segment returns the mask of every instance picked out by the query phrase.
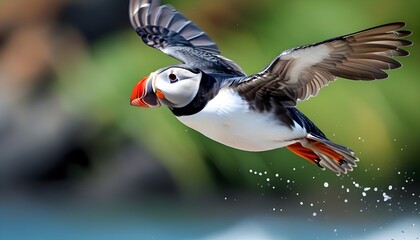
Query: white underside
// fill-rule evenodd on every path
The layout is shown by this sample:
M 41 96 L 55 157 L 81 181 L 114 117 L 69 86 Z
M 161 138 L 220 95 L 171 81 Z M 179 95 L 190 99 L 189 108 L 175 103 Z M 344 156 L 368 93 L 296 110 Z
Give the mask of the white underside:
M 306 130 L 302 128 L 297 124 L 292 128 L 280 123 L 278 117 L 271 113 L 262 113 L 250 110 L 248 105 L 234 90 L 226 88 L 221 90 L 216 97 L 209 102 L 202 111 L 194 115 L 177 117 L 181 122 L 210 138 L 225 145 L 238 149 L 249 151 L 263 151 L 270 150 L 286 146 L 295 143 L 307 135 Z

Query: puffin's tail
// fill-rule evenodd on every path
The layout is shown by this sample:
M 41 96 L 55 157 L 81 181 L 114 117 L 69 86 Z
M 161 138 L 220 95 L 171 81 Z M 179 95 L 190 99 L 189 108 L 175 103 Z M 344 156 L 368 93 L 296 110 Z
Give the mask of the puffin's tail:
M 353 167 L 357 167 L 356 162 L 359 161 L 355 155 L 353 151 L 345 147 L 334 143 L 325 138 L 317 137 L 313 135 L 309 134 L 304 138 L 300 140 L 300 141 L 288 146 L 288 149 L 299 156 L 304 158 L 317 165 L 322 168 L 327 168 L 339 174 L 344 173 L 345 175 L 348 171 L 352 171 Z

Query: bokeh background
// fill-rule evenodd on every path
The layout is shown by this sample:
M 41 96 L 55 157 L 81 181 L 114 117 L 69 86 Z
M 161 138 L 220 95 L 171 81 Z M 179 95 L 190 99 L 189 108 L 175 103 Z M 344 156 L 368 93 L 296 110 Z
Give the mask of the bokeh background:
M 415 0 L 326 1 L 220 0 L 207 1 L 179 0 L 163 1 L 173 5 L 211 35 L 225 56 L 235 61 L 249 74 L 260 71 L 283 50 L 395 21 L 404 21 L 414 34 L 408 38 L 415 44 L 407 49 L 412 55 L 400 59 L 404 68 L 390 71 L 388 79 L 374 82 L 359 82 L 340 80 L 323 89 L 317 97 L 299 104 L 298 108 L 314 121 L 331 139 L 353 149 L 361 160 L 354 172 L 339 177 L 329 171 L 323 171 L 284 149 L 260 153 L 250 153 L 232 149 L 214 142 L 178 122 L 167 109 L 140 109 L 129 106 L 130 92 L 139 79 L 160 68 L 178 62 L 164 54 L 143 44 L 131 27 L 128 18 L 128 0 L 0 0 L 0 239 L 329 239 L 415 239 L 420 237 L 420 107 L 420 60 L 418 38 L 420 30 L 420 2 Z

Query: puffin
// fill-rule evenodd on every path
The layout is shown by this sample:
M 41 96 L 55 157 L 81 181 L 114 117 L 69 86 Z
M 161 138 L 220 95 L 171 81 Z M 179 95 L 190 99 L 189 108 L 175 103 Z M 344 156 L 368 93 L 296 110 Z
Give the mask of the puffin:
M 412 33 L 403 29 L 405 22 L 395 22 L 374 27 L 361 31 L 298 47 L 283 51 L 260 72 L 248 75 L 233 61 L 221 55 L 219 48 L 206 33 L 171 5 L 162 5 L 159 0 L 130 0 L 129 17 L 133 28 L 146 45 L 155 48 L 180 61 L 179 65 L 164 67 L 143 78 L 135 85 L 130 98 L 130 105 L 146 108 L 167 107 L 179 121 L 209 138 L 232 148 L 253 152 L 260 152 L 285 147 L 297 155 L 324 169 L 329 169 L 340 175 L 353 170 L 359 160 L 351 149 L 330 141 L 325 135 L 312 121 L 296 108 L 298 103 L 316 95 L 321 89 L 338 78 L 343 79 L 368 81 L 387 78 L 386 70 L 400 68 L 401 64 L 393 58 L 410 55 L 400 47 L 413 45 L 411 41 L 404 39 Z

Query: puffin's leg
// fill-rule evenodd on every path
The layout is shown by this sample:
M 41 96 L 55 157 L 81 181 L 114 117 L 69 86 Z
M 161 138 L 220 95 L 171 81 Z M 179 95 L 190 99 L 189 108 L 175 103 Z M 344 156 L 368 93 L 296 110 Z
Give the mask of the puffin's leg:
M 308 133 L 308 136 L 291 145 L 287 146 L 291 151 L 298 155 L 323 168 L 325 167 L 339 174 L 341 173 L 345 173 L 352 170 L 358 160 L 354 155 L 354 153 L 349 149 L 343 146 L 334 143 L 326 139 L 322 139 L 314 136 Z

